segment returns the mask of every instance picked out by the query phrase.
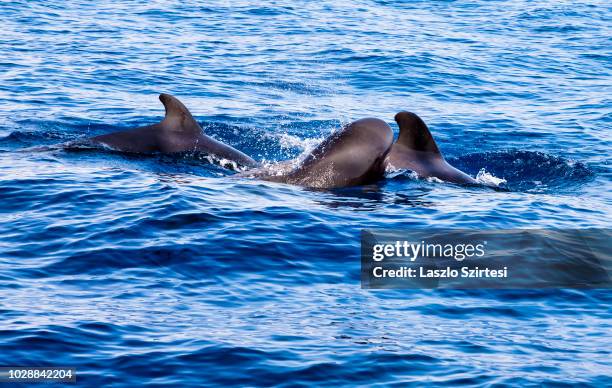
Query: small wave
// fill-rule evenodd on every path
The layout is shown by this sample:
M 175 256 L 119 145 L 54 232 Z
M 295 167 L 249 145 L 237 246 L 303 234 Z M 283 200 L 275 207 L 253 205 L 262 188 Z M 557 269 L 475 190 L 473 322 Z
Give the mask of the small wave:
M 555 192 L 573 190 L 577 186 L 584 184 L 592 180 L 595 174 L 584 163 L 537 151 L 507 150 L 491 152 L 476 153 L 449 159 L 450 164 L 470 174 L 475 175 L 477 180 L 482 184 L 492 183 L 502 185 L 506 188 L 513 191 L 538 192 Z
M 489 187 L 500 188 L 506 183 L 506 180 L 497 177 L 483 169 L 481 169 L 478 173 L 475 178 L 478 184 Z M 416 172 L 411 170 L 390 168 L 385 172 L 385 178 L 390 179 L 400 179 L 417 180 L 421 179 Z M 444 181 L 436 177 L 425 177 L 424 180 L 430 183 L 444 183 Z
M 478 183 L 484 185 L 488 186 L 499 187 L 506 184 L 507 182 L 504 178 L 499 178 L 488 172 L 483 168 L 478 172 L 475 178 Z
M 201 160 L 206 160 L 209 164 L 214 164 L 227 169 L 238 172 L 245 171 L 249 168 L 245 167 L 247 166 L 243 166 L 234 161 L 224 158 L 220 158 L 214 155 L 210 154 L 202 154 L 200 157 Z
M 16 130 L 11 132 L 6 136 L 0 138 L 0 146 L 7 146 L 10 148 L 17 148 L 32 147 L 44 145 L 48 145 L 67 141 L 69 138 L 65 133 L 61 132 L 51 131 L 34 132 L 28 131 Z
M 385 177 L 388 179 L 394 179 L 400 177 L 407 178 L 413 180 L 415 180 L 419 178 L 417 173 L 414 171 L 406 169 L 401 169 L 390 167 L 389 166 L 385 172 Z

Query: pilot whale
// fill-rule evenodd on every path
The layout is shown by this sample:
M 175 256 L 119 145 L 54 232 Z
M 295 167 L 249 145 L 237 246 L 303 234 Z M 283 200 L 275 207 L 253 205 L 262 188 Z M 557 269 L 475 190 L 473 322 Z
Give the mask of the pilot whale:
M 413 171 L 421 178 L 434 177 L 447 182 L 463 184 L 478 184 L 475 179 L 452 166 L 447 162 L 441 153 L 428 127 L 420 117 L 412 112 L 403 111 L 398 113 L 394 117 L 399 127 L 399 135 L 386 157 L 385 164 L 389 169 L 408 169 Z
M 300 161 L 293 168 L 292 161 L 282 162 L 271 167 L 264 167 L 243 172 L 239 176 L 251 177 L 269 181 L 285 183 L 314 188 L 336 188 L 369 184 L 384 178 L 386 168 L 385 161 L 393 141 L 393 131 L 387 123 L 379 119 L 373 118 L 365 118 L 354 122 L 333 133 L 321 143 L 304 159 Z
M 433 177 L 447 182 L 463 184 L 477 184 L 476 180 L 448 163 L 441 153 L 427 126 L 419 116 L 410 112 L 400 112 L 394 116 L 399 128 L 399 136 L 393 143 L 393 133 L 388 124 L 381 120 L 373 118 L 362 119 L 352 123 L 330 136 L 318 146 L 300 163 L 285 161 L 269 167 L 264 167 L 246 171 L 238 175 L 316 188 L 335 188 L 372 183 L 384 178 L 386 172 L 399 169 L 407 169 L 415 172 L 420 179 Z
M 174 97 L 168 94 L 160 94 L 159 98 L 165 108 L 165 118 L 160 122 L 152 125 L 116 132 L 94 137 L 85 141 L 86 144 L 105 146 L 113 150 L 134 153 L 156 153 L 203 152 L 218 158 L 236 162 L 239 166 L 254 167 L 259 164 L 250 157 L 243 153 L 206 135 L 184 104 Z
M 103 146 L 118 151 L 137 153 L 156 153 L 203 152 L 218 158 L 234 162 L 239 166 L 248 169 L 235 176 L 248 177 L 315 188 L 336 188 L 369 184 L 383 179 L 387 171 L 395 169 L 408 169 L 414 171 L 420 178 L 434 177 L 447 182 L 477 184 L 476 180 L 450 165 L 443 157 L 427 126 L 419 116 L 410 112 L 400 112 L 394 116 L 399 128 L 399 137 L 393 142 L 393 131 L 387 123 L 377 118 L 367 118 L 355 121 L 334 132 L 302 160 L 283 161 L 272 166 L 263 166 L 245 154 L 206 135 L 183 103 L 169 94 L 160 94 L 159 98 L 166 110 L 164 119 L 157 124 L 111 133 L 90 138 L 83 142 L 68 143 L 65 147 L 83 144 Z

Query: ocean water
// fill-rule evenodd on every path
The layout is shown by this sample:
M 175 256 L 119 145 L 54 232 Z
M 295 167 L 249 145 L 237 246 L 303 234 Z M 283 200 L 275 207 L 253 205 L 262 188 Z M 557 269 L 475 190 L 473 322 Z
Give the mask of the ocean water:
M 225 385 L 347 386 L 381 384 L 464 385 L 611 385 L 611 299 L 609 290 L 361 290 L 359 280 L 359 237 L 361 228 L 610 228 L 612 209 L 610 162 L 612 118 L 611 4 L 606 1 L 254 1 L 75 1 L 1 1 L 0 15 L 0 365 L 76 366 L 78 385 L 98 386 Z M 458 167 L 489 182 L 505 180 L 500 189 L 468 187 L 416 179 L 405 173 L 370 186 L 324 191 L 233 177 L 233 172 L 195 156 L 139 156 L 97 151 L 22 151 L 27 148 L 63 142 L 156 122 L 164 115 L 157 94 L 172 93 L 184 101 L 207 133 L 264 162 L 301 156 L 343 123 L 369 116 L 382 118 L 396 130 L 393 115 L 402 109 L 416 112 L 428 123 L 443 153 Z

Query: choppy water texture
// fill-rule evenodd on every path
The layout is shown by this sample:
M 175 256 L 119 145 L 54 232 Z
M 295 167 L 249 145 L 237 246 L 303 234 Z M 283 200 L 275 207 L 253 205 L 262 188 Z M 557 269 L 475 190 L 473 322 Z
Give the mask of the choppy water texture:
M 0 363 L 4 365 L 75 365 L 81 385 L 304 384 L 364 385 L 372 383 L 503 384 L 586 383 L 598 386 L 610 384 L 610 291 L 361 291 L 359 283 L 359 230 L 366 227 L 411 228 L 581 228 L 610 228 L 611 71 L 610 46 L 612 11 L 609 1 L 526 1 L 353 1 L 203 2 L 189 6 L 178 1 L 36 1 L 0 2 L 0 261 Z M 319 191 L 230 177 L 232 173 L 196 157 L 141 157 L 99 152 L 17 152 L 22 148 L 56 143 L 158 121 L 164 112 L 156 96 L 162 91 L 181 97 L 208 133 L 261 160 L 279 160 L 300 155 L 344 122 L 367 116 L 383 118 L 395 127 L 392 115 L 401 110 L 415 111 L 428 122 L 442 149 L 452 162 L 475 176 L 481 169 L 508 182 L 504 191 L 415 180 L 405 174 L 372 186 L 333 191 Z

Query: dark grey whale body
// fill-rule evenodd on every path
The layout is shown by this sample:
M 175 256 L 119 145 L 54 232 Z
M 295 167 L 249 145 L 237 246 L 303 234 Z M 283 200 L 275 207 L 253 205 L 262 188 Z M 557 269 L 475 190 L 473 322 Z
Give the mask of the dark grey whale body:
M 165 153 L 194 152 L 204 152 L 217 158 L 235 162 L 240 166 L 253 167 L 258 166 L 257 162 L 245 154 L 206 135 L 185 106 L 176 98 L 168 94 L 160 94 L 159 98 L 165 108 L 165 118 L 160 122 L 156 124 L 94 137 L 87 140 L 88 144 L 102 145 L 118 151 L 137 153 L 152 153 L 156 152 Z
M 306 158 L 300 161 L 284 161 L 269 167 L 262 167 L 254 160 L 245 154 L 206 135 L 185 106 L 176 97 L 162 93 L 159 97 L 166 110 L 165 118 L 156 124 L 94 137 L 87 140 L 86 144 L 101 145 L 119 151 L 135 153 L 174 153 L 199 151 L 250 169 L 236 175 L 315 188 L 336 188 L 368 184 L 383 179 L 388 169 L 408 169 L 417 173 L 420 178 L 434 177 L 447 182 L 476 184 L 476 180 L 448 164 L 440 152 L 426 124 L 415 113 L 401 112 L 394 117 L 400 128 L 399 138 L 393 143 L 393 132 L 387 123 L 374 117 L 357 120 L 331 135 L 314 149 Z
M 270 181 L 286 183 L 315 188 L 335 188 L 368 184 L 378 181 L 384 177 L 386 167 L 385 158 L 390 149 L 393 139 L 393 132 L 387 123 L 381 120 L 373 118 L 366 118 L 353 122 L 331 135 L 314 149 L 311 153 L 294 168 L 287 169 L 291 162 L 282 162 L 272 170 L 263 168 L 247 171 L 239 175 Z
M 288 162 L 282 162 L 271 170 L 262 168 L 243 172 L 241 176 L 248 176 L 270 181 L 280 182 L 315 188 L 334 188 L 361 185 L 375 182 L 383 178 L 386 171 L 396 169 L 408 169 L 414 171 L 421 178 L 434 177 L 447 182 L 463 184 L 477 184 L 476 180 L 452 166 L 444 159 L 427 126 L 419 116 L 410 112 L 401 112 L 394 116 L 400 130 L 397 141 L 393 142 L 393 133 L 390 127 L 382 120 L 371 118 L 355 121 L 331 136 L 322 143 L 296 167 L 287 170 Z

